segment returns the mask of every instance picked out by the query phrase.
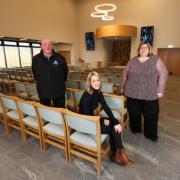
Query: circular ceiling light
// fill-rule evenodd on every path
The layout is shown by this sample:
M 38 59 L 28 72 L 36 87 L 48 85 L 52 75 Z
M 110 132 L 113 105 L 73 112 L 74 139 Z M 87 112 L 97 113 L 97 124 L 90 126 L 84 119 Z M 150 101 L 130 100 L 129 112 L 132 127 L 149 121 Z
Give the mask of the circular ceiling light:
M 100 4 L 95 6 L 95 10 L 99 12 L 111 12 L 116 10 L 117 8 L 114 4 L 106 3 L 102 3 L 104 4 Z M 105 7 L 109 7 L 111 9 L 101 9 L 102 7 L 105 8 Z
M 91 16 L 94 17 L 100 17 L 107 16 L 107 12 L 98 12 L 100 11 L 91 13 Z
M 112 16 L 102 16 L 102 20 L 107 21 L 114 20 L 114 17 Z

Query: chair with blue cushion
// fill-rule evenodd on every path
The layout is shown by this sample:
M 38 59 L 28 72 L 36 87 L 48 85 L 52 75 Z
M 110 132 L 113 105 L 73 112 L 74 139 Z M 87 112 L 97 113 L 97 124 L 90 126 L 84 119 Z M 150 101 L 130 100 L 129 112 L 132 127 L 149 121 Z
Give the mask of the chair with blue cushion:
M 79 112 L 79 104 L 82 94 L 83 96 L 84 90 L 74 90 L 74 94 L 75 104 L 75 111 L 78 112 Z
M 23 131 L 22 124 L 20 116 L 20 112 L 17 104 L 17 99 L 19 98 L 11 96 L 1 95 L 1 100 L 3 108 L 4 115 L 4 119 L 6 126 L 6 132 L 9 134 L 12 128 L 16 129 L 20 131 L 22 140 L 23 140 Z
M 7 128 L 6 125 L 4 118 L 3 106 L 2 103 L 1 99 L 1 95 L 4 95 L 0 93 L 0 122 L 4 125 L 5 129 L 5 131 L 7 131 L 6 128 Z
M 29 83 L 25 83 L 25 84 L 29 98 L 29 100 L 36 101 L 38 102 L 39 101 L 39 97 L 37 91 L 36 84 Z
M 72 112 L 68 110 L 64 110 L 64 115 L 67 126 L 68 149 L 68 151 L 69 162 L 71 161 L 71 157 L 72 155 L 80 157 L 85 159 L 96 164 L 98 169 L 97 172 L 98 176 L 102 175 L 101 174 L 101 165 L 102 157 L 106 155 L 108 153 L 109 149 L 109 144 L 105 142 L 108 138 L 108 135 L 104 134 L 101 134 L 100 123 L 100 117 L 96 116 L 93 116 L 81 115 L 77 113 Z
M 37 111 L 34 105 L 35 103 L 31 101 L 26 101 L 19 99 L 18 98 L 17 103 L 19 108 L 20 114 L 23 130 L 23 134 L 24 140 L 26 140 L 28 135 L 32 136 L 38 139 L 39 139 L 40 143 L 40 148 L 43 150 L 42 138 L 41 131 L 40 121 L 38 116 Z
M 125 97 L 123 96 L 114 95 L 110 94 L 104 94 L 104 99 L 105 97 L 106 102 L 112 111 L 112 112 L 116 119 L 118 119 L 120 123 L 123 128 L 127 125 L 128 121 L 128 115 L 127 110 L 124 106 L 125 101 Z M 100 113 L 100 116 L 104 117 L 108 117 L 108 116 L 103 109 Z
M 80 81 L 80 89 L 82 90 L 86 90 L 87 86 L 87 82 L 85 81 Z
M 28 99 L 29 98 L 25 84 L 26 83 L 20 82 L 15 82 L 15 87 L 17 96 L 21 98 Z
M 62 111 L 63 108 L 59 108 L 49 107 L 36 103 L 35 105 L 37 109 L 40 121 L 42 133 L 42 141 L 44 149 L 45 151 L 46 149 L 46 145 L 49 144 L 64 150 L 65 152 L 66 161 L 68 161 L 67 150 L 67 145 L 66 126 L 64 121 L 64 117 Z
M 114 83 L 102 83 L 101 87 L 101 91 L 104 93 L 107 93 L 114 94 L 114 85 L 115 87 Z

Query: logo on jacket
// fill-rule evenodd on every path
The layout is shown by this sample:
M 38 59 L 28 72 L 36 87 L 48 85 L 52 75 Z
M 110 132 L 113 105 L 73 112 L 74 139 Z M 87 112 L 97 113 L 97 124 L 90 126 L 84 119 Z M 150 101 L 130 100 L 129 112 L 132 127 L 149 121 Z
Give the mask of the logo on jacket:
M 53 63 L 53 65 L 57 65 L 55 66 L 59 65 L 58 61 L 55 60 Z

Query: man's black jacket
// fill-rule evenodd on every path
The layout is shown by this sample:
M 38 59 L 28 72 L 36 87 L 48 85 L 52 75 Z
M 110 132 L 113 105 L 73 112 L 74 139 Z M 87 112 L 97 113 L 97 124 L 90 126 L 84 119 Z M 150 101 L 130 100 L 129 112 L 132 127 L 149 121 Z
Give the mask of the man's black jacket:
M 37 88 L 38 94 L 40 98 L 49 99 L 58 98 L 64 98 L 65 94 L 65 83 L 67 79 L 68 69 L 66 62 L 64 57 L 54 51 L 53 52 L 52 56 L 49 59 L 43 55 L 43 51 L 41 49 L 41 52 L 35 56 L 34 57 L 32 63 L 32 69 L 34 76 L 37 81 Z

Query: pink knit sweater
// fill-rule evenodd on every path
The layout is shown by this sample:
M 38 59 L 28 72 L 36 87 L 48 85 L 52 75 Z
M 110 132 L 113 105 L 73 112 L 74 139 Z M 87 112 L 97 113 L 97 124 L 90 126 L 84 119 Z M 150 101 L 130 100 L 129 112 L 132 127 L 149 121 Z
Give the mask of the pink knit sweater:
M 166 82 L 167 82 L 168 72 L 166 67 L 162 61 L 158 56 L 154 55 L 152 55 L 148 60 L 143 63 L 140 62 L 137 57 L 132 58 L 128 63 L 123 73 L 123 80 L 121 86 L 122 89 L 124 89 L 124 94 L 125 96 L 137 99 L 148 100 L 153 100 L 157 99 L 157 93 L 164 93 Z

